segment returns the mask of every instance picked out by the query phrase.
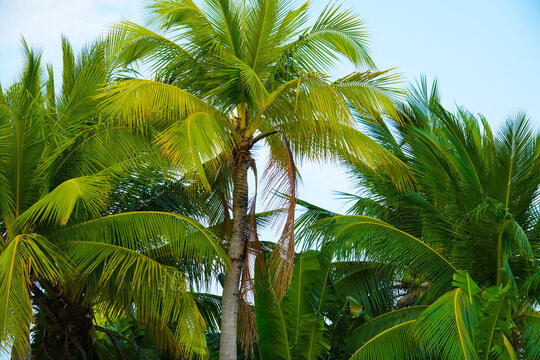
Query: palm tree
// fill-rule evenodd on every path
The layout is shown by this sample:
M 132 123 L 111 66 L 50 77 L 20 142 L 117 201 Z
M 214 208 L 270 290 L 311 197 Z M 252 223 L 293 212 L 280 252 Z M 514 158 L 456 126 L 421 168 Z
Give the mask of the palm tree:
M 374 115 L 382 111 L 393 111 L 392 98 L 397 92 L 394 86 L 396 76 L 373 70 L 373 63 L 368 54 L 367 37 L 363 22 L 351 12 L 332 5 L 328 6 L 311 27 L 306 27 L 309 3 L 297 6 L 292 2 L 283 0 L 261 1 L 204 0 L 196 5 L 192 0 L 157 0 L 150 5 L 150 24 L 170 32 L 171 38 L 130 22 L 121 23 L 111 31 L 109 38 L 109 56 L 119 59 L 126 65 L 138 63 L 154 73 L 153 80 L 131 79 L 110 84 L 107 91 L 101 95 L 106 113 L 121 123 L 135 127 L 150 124 L 160 131 L 156 141 L 168 156 L 183 169 L 195 169 L 196 179 L 208 190 L 216 177 L 220 177 L 225 190 L 225 217 L 232 220 L 232 236 L 227 240 L 228 254 L 231 264 L 224 284 L 220 359 L 235 359 L 239 298 L 248 291 L 247 254 L 256 250 L 255 232 L 247 230 L 246 218 L 249 199 L 248 170 L 255 169 L 254 146 L 263 142 L 271 154 L 264 174 L 267 193 L 280 192 L 293 196 L 276 198 L 283 210 L 282 232 L 269 262 L 273 270 L 271 283 L 280 297 L 285 291 L 292 275 L 294 247 L 293 224 L 297 176 L 295 160 L 311 160 L 332 159 L 352 151 L 362 155 L 364 161 L 374 168 L 390 168 L 394 182 L 404 185 L 409 179 L 402 162 L 358 131 L 351 110 Z M 354 73 L 334 81 L 325 74 L 339 59 L 368 70 Z
M 540 351 L 536 334 L 539 316 L 535 310 L 538 303 L 538 250 L 539 238 L 540 135 L 532 130 L 526 116 L 520 113 L 508 119 L 495 137 L 485 118 L 474 116 L 461 107 L 455 115 L 441 107 L 436 84 L 430 90 L 424 78 L 418 89 L 413 89 L 407 103 L 400 108 L 402 124 L 395 122 L 386 123 L 377 119 L 364 120 L 369 133 L 410 167 L 414 174 L 415 188 L 409 191 L 398 190 L 384 171 L 375 172 L 359 163 L 349 163 L 351 172 L 358 180 L 362 193 L 347 196 L 355 201 L 350 214 L 326 219 L 326 234 L 336 241 L 338 258 L 363 256 L 367 260 L 392 265 L 407 294 L 402 306 L 410 303 L 430 305 L 416 320 L 409 319 L 379 326 L 379 334 L 361 344 L 353 359 L 400 358 L 489 359 L 498 357 L 536 359 Z M 386 346 L 391 338 L 393 346 Z
M 166 212 L 148 211 L 114 213 L 111 194 L 120 192 L 122 183 L 152 181 L 154 169 L 171 169 L 143 135 L 128 129 L 108 126 L 104 117 L 97 112 L 97 101 L 94 97 L 105 82 L 113 80 L 114 65 L 106 60 L 103 43 L 87 47 L 76 61 L 68 41 L 63 39 L 64 58 L 61 93 L 56 95 L 52 68 L 48 67 L 48 79 L 43 83 L 40 55 L 25 45 L 26 64 L 18 82 L 0 92 L 0 215 L 1 246 L 0 251 L 0 341 L 4 351 L 11 347 L 14 358 L 29 355 L 29 333 L 33 322 L 42 342 L 32 353 L 34 358 L 84 358 L 97 356 L 93 341 L 99 333 L 109 336 L 100 319 L 132 316 L 148 326 L 160 346 L 181 354 L 205 353 L 204 321 L 189 290 L 190 278 L 177 267 L 165 265 L 159 260 L 163 258 L 202 263 L 215 268 L 225 256 L 215 237 L 198 222 L 185 216 Z

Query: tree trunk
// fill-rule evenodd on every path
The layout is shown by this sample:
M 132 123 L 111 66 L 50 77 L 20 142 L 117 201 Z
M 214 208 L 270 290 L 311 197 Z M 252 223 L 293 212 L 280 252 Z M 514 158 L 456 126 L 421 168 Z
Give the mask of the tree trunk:
M 219 355 L 220 360 L 237 360 L 237 332 L 240 279 L 244 262 L 246 221 L 248 206 L 248 183 L 247 185 L 248 159 L 241 156 L 236 163 L 236 167 L 234 175 L 233 202 L 233 223 L 232 234 L 228 254 L 231 263 L 231 267 L 226 277 L 223 290 L 222 300 L 221 333 Z
M 32 293 L 32 299 L 37 309 L 36 316 L 41 327 L 46 328 L 40 340 L 41 344 L 34 351 L 32 355 L 36 358 L 47 357 L 66 360 L 78 358 L 92 358 L 94 354 L 94 341 L 93 310 L 91 306 L 83 304 L 84 297 L 76 300 L 64 292 L 64 287 L 60 285 L 53 285 L 41 282 L 41 285 L 48 290 L 43 292 L 37 285 L 33 284 Z

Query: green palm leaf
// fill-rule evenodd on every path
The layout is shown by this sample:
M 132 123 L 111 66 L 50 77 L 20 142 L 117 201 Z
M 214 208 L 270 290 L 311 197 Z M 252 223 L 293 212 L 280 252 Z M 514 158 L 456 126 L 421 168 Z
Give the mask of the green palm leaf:
M 337 245 L 337 254 L 343 257 L 358 256 L 362 255 L 379 263 L 392 265 L 397 270 L 404 273 L 413 271 L 431 282 L 432 290 L 436 293 L 441 294 L 451 289 L 452 276 L 456 271 L 452 264 L 427 244 L 419 239 L 380 220 L 370 217 L 355 215 L 347 215 L 328 219 L 324 222 L 322 226 L 331 226 L 336 237 Z
M 156 256 L 166 258 L 171 257 L 179 259 L 189 259 L 209 263 L 217 262 L 221 260 L 227 261 L 224 251 L 218 243 L 215 235 L 194 219 L 177 214 L 152 211 L 145 212 L 134 212 L 112 215 L 80 223 L 55 232 L 54 236 L 60 241 L 86 241 L 107 243 L 135 251 L 144 252 L 152 252 Z M 72 234 L 78 234 L 76 239 L 72 239 Z
M 62 275 L 62 271 L 70 270 L 71 268 L 60 251 L 47 239 L 38 235 L 18 235 L 0 250 L 0 343 L 3 351 L 9 351 L 8 346 L 13 346 L 15 350 L 22 354 L 28 346 L 29 333 L 30 325 L 33 321 L 32 305 L 30 299 L 30 290 L 33 285 L 31 281 L 31 275 L 35 277 L 41 277 L 49 281 L 58 281 Z
M 169 85 L 149 80 L 144 80 L 134 79 L 109 85 L 106 91 L 96 97 L 102 101 L 103 111 L 113 118 L 119 119 L 124 123 L 130 126 L 139 127 L 143 126 L 150 120 L 158 125 L 163 124 L 169 124 L 174 121 L 184 118 L 188 114 L 199 111 L 213 113 L 215 112 L 212 107 L 195 96 L 174 86 Z
M 217 244 L 215 236 L 196 221 L 180 215 L 155 212 L 137 212 L 109 216 L 75 225 L 54 233 L 55 239 L 61 242 L 62 246 L 79 271 L 79 278 L 76 285 L 81 290 L 91 291 L 95 294 L 98 307 L 110 317 L 130 313 L 134 306 L 136 310 L 137 318 L 150 326 L 159 344 L 173 351 L 179 351 L 187 355 L 194 353 L 206 353 L 204 336 L 205 322 L 188 290 L 190 281 L 182 271 L 175 267 L 164 265 L 154 258 L 174 259 L 178 262 L 183 261 L 192 261 L 212 264 L 217 269 L 217 261 L 226 257 L 221 247 Z M 173 330 L 169 330 L 168 324 L 175 324 Z M 72 238 L 72 234 L 78 234 L 77 238 Z
M 425 344 L 430 350 L 439 354 L 444 359 L 479 359 L 476 350 L 476 333 L 475 328 L 478 320 L 475 316 L 468 295 L 460 289 L 456 289 L 442 296 L 424 311 L 414 326 L 414 331 L 421 343 Z
M 203 166 L 204 163 L 211 165 L 211 160 L 218 159 L 231 158 L 234 147 L 234 138 L 231 134 L 230 129 L 230 125 L 225 120 L 210 113 L 204 112 L 194 112 L 185 119 L 174 124 L 159 134 L 157 140 L 159 145 L 163 147 L 170 159 L 184 171 L 190 171 L 194 165 L 204 185 L 210 190 L 210 184 L 206 174 L 207 172 Z M 217 169 L 209 169 L 212 174 Z
M 524 350 L 524 354 L 526 358 L 532 360 L 536 360 L 540 359 L 540 315 L 533 313 L 525 314 L 523 321 L 523 332 Z
M 301 66 L 305 69 L 324 69 L 333 64 L 336 59 L 338 54 L 347 58 L 357 67 L 363 66 L 373 67 L 373 63 L 368 54 L 368 36 L 363 22 L 349 10 L 343 10 L 338 6 L 329 3 L 325 8 L 311 29 L 306 33 L 295 43 L 292 46 L 297 54 Z
M 38 201 L 16 219 L 17 228 L 20 230 L 27 229 L 34 225 L 65 225 L 72 215 L 77 205 L 81 205 L 79 211 L 86 214 L 91 217 L 97 215 L 104 210 L 109 189 L 108 184 L 108 179 L 104 177 L 94 176 L 83 177 L 71 179 L 61 184 Z
M 425 304 L 421 306 L 416 306 L 395 310 L 378 316 L 352 330 L 350 337 L 351 341 L 347 344 L 347 348 L 350 353 L 354 353 L 366 343 L 379 334 L 399 324 L 416 319 L 427 307 Z
M 410 320 L 391 327 L 375 336 L 367 342 L 354 353 L 350 360 L 371 359 L 375 360 L 378 359 L 420 359 L 429 358 L 426 354 L 425 350 L 419 345 L 412 336 L 412 329 L 414 325 L 414 320 Z

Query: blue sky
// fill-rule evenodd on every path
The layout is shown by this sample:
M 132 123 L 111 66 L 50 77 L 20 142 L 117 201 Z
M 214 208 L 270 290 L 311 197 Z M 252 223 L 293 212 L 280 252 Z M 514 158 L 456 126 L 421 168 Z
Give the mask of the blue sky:
M 372 55 L 379 69 L 394 68 L 408 82 L 415 81 L 422 74 L 438 78 L 444 104 L 452 108 L 458 103 L 473 111 L 483 113 L 494 128 L 516 110 L 526 110 L 535 124 L 540 124 L 540 1 L 466 0 L 441 1 L 435 0 L 369 0 L 344 0 L 342 6 L 352 9 L 364 19 L 371 35 Z M 144 0 L 0 0 L 0 83 L 5 86 L 14 80 L 21 62 L 20 38 L 23 34 L 29 44 L 44 49 L 44 60 L 60 68 L 60 34 L 66 34 L 77 49 L 105 31 L 109 25 L 123 19 L 142 22 Z M 341 202 L 336 200 L 333 190 L 348 191 L 350 187 L 342 170 L 330 165 L 305 164 L 301 169 L 304 182 L 300 192 L 301 198 L 335 210 L 343 210 Z M 328 2 L 319 0 L 312 0 L 312 15 L 317 15 Z M 331 75 L 339 76 L 353 69 L 344 65 L 337 68 Z

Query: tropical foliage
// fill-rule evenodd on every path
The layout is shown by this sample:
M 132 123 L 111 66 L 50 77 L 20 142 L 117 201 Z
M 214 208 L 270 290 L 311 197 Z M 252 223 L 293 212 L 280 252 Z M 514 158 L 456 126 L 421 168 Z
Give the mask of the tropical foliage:
M 364 23 L 352 12 L 331 3 L 310 23 L 309 5 L 282 0 L 154 0 L 148 4 L 148 28 L 127 21 L 114 26 L 103 40 L 90 44 L 76 57 L 68 40 L 62 39 L 63 59 L 60 84 L 55 84 L 53 66 L 42 67 L 40 53 L 23 43 L 25 63 L 15 83 L 0 89 L 0 349 L 15 359 L 352 359 L 540 359 L 540 135 L 523 112 L 514 114 L 495 133 L 485 118 L 460 107 L 453 113 L 442 107 L 435 81 L 430 88 L 425 79 L 406 92 L 400 89 L 398 75 L 377 69 L 370 57 Z M 337 161 L 347 169 L 357 192 L 340 194 L 353 205 L 345 214 L 337 214 L 297 198 L 298 161 Z M 328 75 L 343 61 L 357 70 L 337 80 Z M 264 227 L 276 230 L 272 241 L 259 241 L 259 231 Z M 266 201 L 264 212 L 257 205 L 259 188 Z M 266 161 L 260 178 L 257 166 Z M 295 218 L 298 206 L 304 211 Z
M 178 214 L 157 211 L 111 212 L 112 198 L 127 183 L 135 183 L 156 173 L 164 179 L 172 169 L 152 147 L 148 139 L 128 129 L 110 126 L 97 111 L 98 100 L 93 97 L 104 82 L 112 80 L 114 66 L 105 59 L 103 44 L 91 45 L 76 60 L 67 40 L 63 40 L 64 63 L 60 93 L 56 94 L 52 67 L 48 67 L 48 76 L 44 80 L 39 54 L 25 46 L 26 64 L 18 82 L 0 93 L 0 195 L 1 230 L 0 275 L 0 340 L 3 347 L 13 346 L 13 353 L 22 357 L 29 350 L 29 336 L 32 324 L 41 342 L 33 351 L 35 358 L 78 358 L 97 357 L 93 343 L 100 329 L 99 317 L 136 316 L 141 322 L 148 325 L 159 344 L 173 352 L 188 354 L 206 352 L 204 337 L 205 323 L 190 292 L 191 278 L 177 267 L 165 264 L 160 259 L 197 262 L 215 270 L 225 255 L 211 232 L 192 219 Z
M 390 274 L 375 264 L 359 261 L 331 262 L 332 252 L 326 251 L 309 251 L 298 254 L 295 263 L 295 268 L 289 290 L 280 301 L 269 285 L 270 277 L 269 271 L 257 275 L 255 284 L 256 294 L 254 302 L 259 339 L 257 346 L 258 353 L 261 359 L 320 359 L 330 357 L 334 359 L 348 359 L 347 349 L 354 340 L 362 341 L 354 336 L 365 332 L 357 330 L 372 316 L 377 316 L 393 309 L 393 288 Z
M 327 216 L 319 221 L 321 234 L 309 237 L 322 243 L 335 242 L 337 259 L 361 258 L 394 267 L 397 282 L 410 284 L 400 304 L 430 305 L 416 321 L 402 322 L 391 328 L 381 328 L 380 334 L 363 344 L 355 354 L 353 359 L 406 358 L 431 358 L 456 359 L 537 357 L 530 344 L 535 338 L 532 334 L 537 316 L 535 308 L 538 303 L 537 272 L 539 233 L 540 136 L 532 130 L 525 115 L 519 114 L 509 119 L 495 137 L 485 119 L 476 117 L 460 107 L 454 116 L 440 105 L 435 82 L 430 92 L 424 79 L 418 88 L 412 90 L 409 101 L 400 107 L 400 122 L 384 122 L 379 119 L 361 118 L 371 135 L 410 167 L 414 175 L 415 188 L 410 191 L 398 190 L 384 171 L 373 171 L 359 163 L 349 162 L 348 166 L 361 191 L 360 195 L 344 194 L 354 202 L 349 215 Z M 389 338 L 393 339 L 393 346 L 384 346 Z M 315 208 L 307 212 L 320 216 Z
M 196 3 L 190 0 L 154 1 L 149 7 L 150 25 L 170 33 L 169 37 L 134 23 L 123 22 L 109 33 L 107 54 L 127 67 L 142 63 L 153 72 L 152 79 L 133 78 L 111 83 L 100 96 L 105 113 L 121 126 L 139 128 L 150 125 L 158 131 L 156 142 L 170 159 L 210 192 L 215 183 L 223 189 L 223 219 L 233 219 L 231 235 L 225 242 L 231 264 L 224 285 L 220 358 L 236 359 L 238 309 L 250 310 L 239 305 L 251 291 L 248 254 L 258 253 L 257 231 L 246 222 L 250 199 L 247 179 L 250 168 L 257 174 L 253 146 L 264 144 L 271 154 L 263 176 L 267 192 L 280 191 L 289 196 L 277 198 L 278 208 L 283 208 L 282 232 L 269 262 L 272 269 L 271 284 L 280 298 L 289 285 L 293 268 L 294 246 L 294 218 L 297 175 L 295 160 L 333 159 L 354 152 L 362 155 L 362 161 L 375 169 L 387 168 L 396 184 L 404 187 L 409 181 L 407 169 L 396 157 L 358 130 L 351 111 L 374 115 L 384 112 L 394 113 L 393 98 L 400 91 L 395 86 L 397 77 L 387 72 L 376 71 L 367 50 L 367 36 L 362 21 L 349 11 L 333 5 L 327 7 L 312 26 L 307 27 L 309 3 L 298 6 L 289 1 L 227 1 L 207 0 Z M 344 59 L 363 70 L 334 81 L 324 73 L 333 67 L 338 59 Z M 251 313 L 240 313 L 240 322 L 254 324 Z M 243 337 L 248 348 L 253 326 L 247 326 Z

